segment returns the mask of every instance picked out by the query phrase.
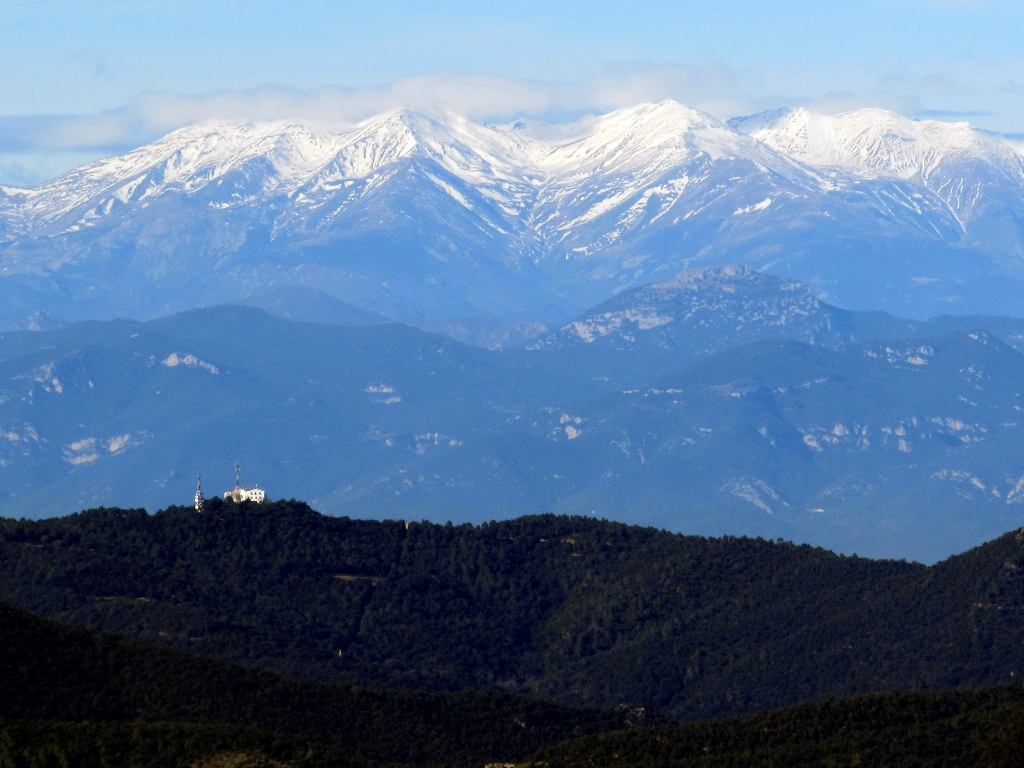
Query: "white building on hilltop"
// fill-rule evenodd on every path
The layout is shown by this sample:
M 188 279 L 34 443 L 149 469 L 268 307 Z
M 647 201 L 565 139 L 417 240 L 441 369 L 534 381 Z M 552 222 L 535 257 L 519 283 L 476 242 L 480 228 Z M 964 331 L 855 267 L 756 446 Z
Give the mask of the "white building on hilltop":
M 250 489 L 240 486 L 240 467 L 236 463 L 236 487 L 223 494 L 225 500 L 231 500 L 237 503 L 248 501 L 256 503 L 263 503 L 267 497 L 264 491 L 255 487 Z

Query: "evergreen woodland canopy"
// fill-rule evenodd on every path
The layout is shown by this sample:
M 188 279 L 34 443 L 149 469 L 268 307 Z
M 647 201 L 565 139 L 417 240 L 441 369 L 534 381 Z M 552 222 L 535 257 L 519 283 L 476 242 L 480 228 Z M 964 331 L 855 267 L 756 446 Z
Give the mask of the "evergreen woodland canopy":
M 705 539 L 583 518 L 540 516 L 478 526 L 364 521 L 326 517 L 297 502 L 237 506 L 214 501 L 206 515 L 175 507 L 151 516 L 140 510 L 98 509 L 59 519 L 0 522 L 0 599 L 42 615 L 310 680 L 441 691 L 496 689 L 541 696 L 565 704 L 642 707 L 679 719 L 702 719 L 770 709 L 812 699 L 898 689 L 932 689 L 1009 682 L 1024 672 L 1024 538 L 1015 532 L 934 566 L 840 556 L 812 547 L 740 538 Z

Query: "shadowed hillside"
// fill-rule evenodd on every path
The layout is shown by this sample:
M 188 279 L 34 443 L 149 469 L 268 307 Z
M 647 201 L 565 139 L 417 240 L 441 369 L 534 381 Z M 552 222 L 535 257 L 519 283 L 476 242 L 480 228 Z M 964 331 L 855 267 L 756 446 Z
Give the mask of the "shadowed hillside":
M 0 763 L 11 768 L 53 768 L 58 765 L 79 768 L 225 768 L 369 768 L 372 763 L 297 737 L 283 737 L 237 726 L 202 725 L 191 723 L 154 723 L 138 722 L 71 723 L 31 720 L 0 720 Z
M 196 656 L 57 624 L 0 604 L 0 678 L 3 682 L 0 718 L 68 722 L 180 722 L 257 728 L 281 741 L 307 739 L 354 759 L 358 753 L 372 760 L 393 763 L 444 763 L 464 765 L 521 757 L 543 745 L 570 737 L 620 727 L 626 723 L 626 715 L 565 708 L 503 694 L 476 692 L 446 695 L 405 692 L 384 692 L 287 680 L 266 672 L 232 666 Z M 224 739 L 245 745 L 245 735 L 229 729 L 220 732 Z M 261 740 L 252 737 L 249 745 L 259 746 Z
M 934 566 L 842 556 L 805 546 L 741 538 L 705 539 L 577 517 L 531 517 L 479 526 L 363 521 L 326 517 L 297 502 L 237 506 L 212 500 L 206 515 L 178 507 L 151 516 L 142 511 L 94 510 L 58 520 L 1 522 L 0 598 L 45 615 L 314 680 L 448 691 L 486 688 L 531 693 L 566 703 L 652 707 L 677 718 L 698 719 L 762 710 L 816 698 L 895 689 L 925 689 L 1007 682 L 1024 672 L 1024 582 L 1024 543 L 1016 532 Z
M 578 740 L 542 751 L 523 764 L 532 768 L 751 768 L 758 766 L 940 766 L 944 768 L 1012 768 L 1019 765 L 1024 742 L 1024 689 L 1019 686 L 981 691 L 882 695 L 805 705 L 736 720 L 637 729 Z

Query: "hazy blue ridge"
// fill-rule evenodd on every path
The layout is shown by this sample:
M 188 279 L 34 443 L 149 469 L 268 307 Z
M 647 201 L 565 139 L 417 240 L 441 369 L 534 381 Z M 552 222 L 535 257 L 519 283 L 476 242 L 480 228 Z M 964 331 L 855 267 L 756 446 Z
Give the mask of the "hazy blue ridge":
M 1008 318 L 946 317 L 923 323 L 879 314 L 844 312 L 821 302 L 803 285 L 734 268 L 691 273 L 622 296 L 562 328 L 507 352 L 491 352 L 395 323 L 361 328 L 291 322 L 245 306 L 197 310 L 149 322 L 78 323 L 52 331 L 0 335 L 0 471 L 5 515 L 52 515 L 106 503 L 157 507 L 191 498 L 198 471 L 215 494 L 232 486 L 234 462 L 273 496 L 305 496 L 327 512 L 372 517 L 478 521 L 548 511 L 592 514 L 701 534 L 752 534 L 806 541 L 847 552 L 935 561 L 1021 524 L 1020 388 L 1024 359 L 1010 344 L 1021 344 L 1023 323 Z

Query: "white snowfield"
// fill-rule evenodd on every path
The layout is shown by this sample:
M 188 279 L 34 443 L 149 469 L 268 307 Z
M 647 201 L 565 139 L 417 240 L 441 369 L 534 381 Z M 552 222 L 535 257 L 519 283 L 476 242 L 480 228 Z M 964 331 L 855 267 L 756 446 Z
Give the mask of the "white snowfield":
M 838 168 L 873 177 L 890 176 L 905 179 L 927 179 L 946 163 L 953 162 L 974 161 L 999 165 L 1005 163 L 1018 170 L 1021 166 L 1024 143 L 998 135 L 977 130 L 966 122 L 949 123 L 932 120 L 914 120 L 882 109 L 870 108 L 834 115 L 818 114 L 803 108 L 767 112 L 752 116 L 730 120 L 729 125 L 802 163 L 821 168 Z
M 896 178 L 919 183 L 942 199 L 962 223 L 968 218 L 971 206 L 983 195 L 986 180 L 991 185 L 998 180 L 1020 187 L 1024 174 L 1024 142 L 977 130 L 966 122 L 949 123 L 932 120 L 917 121 L 880 109 L 863 109 L 836 115 L 821 115 L 801 108 L 776 111 L 730 121 L 730 125 L 801 163 L 823 169 L 836 169 L 869 178 Z M 976 177 L 979 170 L 985 171 L 988 179 Z

